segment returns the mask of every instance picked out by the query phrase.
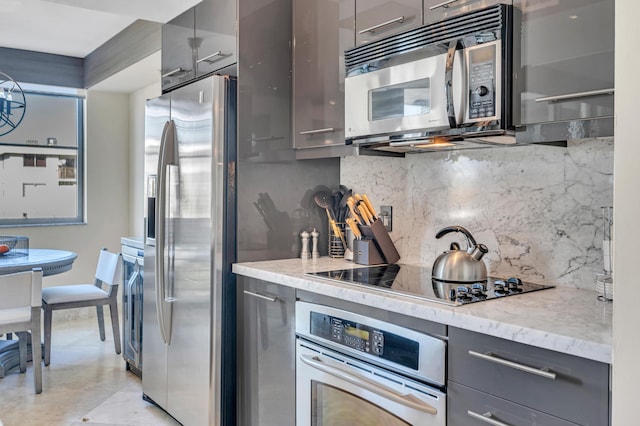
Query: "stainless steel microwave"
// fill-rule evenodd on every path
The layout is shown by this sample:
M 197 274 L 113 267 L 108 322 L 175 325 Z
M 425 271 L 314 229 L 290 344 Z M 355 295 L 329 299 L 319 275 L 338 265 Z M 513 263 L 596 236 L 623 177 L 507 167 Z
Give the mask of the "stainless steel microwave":
M 382 150 L 427 150 L 464 142 L 468 147 L 480 144 L 515 144 L 511 120 L 512 91 L 511 74 L 512 59 L 511 6 L 498 4 L 491 7 L 422 27 L 346 51 L 345 58 L 347 73 L 345 80 L 345 134 L 347 142 Z

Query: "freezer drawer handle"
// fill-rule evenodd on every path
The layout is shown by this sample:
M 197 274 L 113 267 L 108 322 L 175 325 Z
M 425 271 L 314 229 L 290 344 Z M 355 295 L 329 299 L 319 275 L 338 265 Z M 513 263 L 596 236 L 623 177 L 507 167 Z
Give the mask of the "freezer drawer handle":
M 589 91 L 572 93 L 568 94 L 558 95 L 536 98 L 534 102 L 556 102 L 564 100 L 570 100 L 578 98 L 597 96 L 604 95 L 614 95 L 615 91 L 614 87 L 609 89 L 604 89 Z
M 356 373 L 337 365 L 331 365 L 317 356 L 300 355 L 299 357 L 302 362 L 316 369 L 353 384 L 368 391 L 376 394 L 384 398 L 417 410 L 433 415 L 437 415 L 437 409 L 434 407 L 414 397 L 410 394 L 400 394 L 395 390 L 384 385 L 378 382 L 373 382 L 366 378 Z
M 492 418 L 493 416 L 491 412 L 487 412 L 483 414 L 481 414 L 468 410 L 467 413 L 469 416 L 488 424 L 495 426 L 510 426 L 509 424 L 496 420 Z
M 493 353 L 489 352 L 485 353 L 485 354 L 469 350 L 468 353 L 473 356 L 482 359 L 512 368 L 516 369 L 539 376 L 545 378 L 553 380 L 557 379 L 556 378 L 556 373 L 551 372 L 548 368 L 539 369 L 531 367 L 518 363 L 500 358 L 496 357 Z
M 363 34 L 369 32 L 373 33 L 377 30 L 381 28 L 395 23 L 399 23 L 401 24 L 404 22 L 405 18 L 404 16 L 400 16 L 391 20 L 381 23 L 363 30 L 359 31 L 359 34 Z
M 253 292 L 247 290 L 243 290 L 244 294 L 256 297 L 262 299 L 267 300 L 271 302 L 277 302 L 278 300 L 278 298 L 276 297 L 272 297 Z
M 432 6 L 428 9 L 433 10 L 440 8 L 448 8 L 450 4 L 459 1 L 457 0 L 447 0 L 443 2 Z

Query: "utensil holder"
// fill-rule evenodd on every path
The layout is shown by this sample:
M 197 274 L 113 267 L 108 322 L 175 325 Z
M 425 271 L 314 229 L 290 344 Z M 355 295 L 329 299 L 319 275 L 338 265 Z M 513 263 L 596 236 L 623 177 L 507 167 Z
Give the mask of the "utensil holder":
M 329 257 L 336 258 L 343 258 L 345 254 L 345 248 L 343 244 L 343 240 L 335 232 L 333 228 L 329 222 L 328 253 Z M 340 232 L 342 232 L 343 239 L 345 235 L 345 222 L 336 222 L 336 225 Z
M 602 274 L 598 273 L 596 276 L 596 291 L 598 300 L 605 301 L 613 301 L 613 276 L 609 274 Z
M 400 258 L 399 254 L 380 218 L 378 218 L 369 226 L 363 225 L 359 226 L 363 236 L 373 240 L 380 254 L 383 256 L 385 263 L 392 264 L 397 262 Z
M 353 259 L 354 263 L 365 265 L 371 265 L 384 264 L 385 260 L 379 251 L 376 244 L 373 239 L 366 238 L 364 239 L 357 239 L 353 241 Z

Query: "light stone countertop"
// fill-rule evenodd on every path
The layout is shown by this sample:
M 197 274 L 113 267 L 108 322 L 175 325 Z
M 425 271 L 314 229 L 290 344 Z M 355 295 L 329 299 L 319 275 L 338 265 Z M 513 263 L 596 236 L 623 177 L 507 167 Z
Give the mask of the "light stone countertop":
M 347 283 L 334 282 L 304 275 L 304 273 L 364 266 L 338 259 L 324 257 L 316 260 L 291 259 L 238 263 L 233 265 L 233 271 L 237 274 L 370 306 L 514 341 L 610 364 L 612 360 L 612 303 L 598 301 L 594 291 L 561 287 L 505 298 L 455 307 L 405 296 L 392 294 Z

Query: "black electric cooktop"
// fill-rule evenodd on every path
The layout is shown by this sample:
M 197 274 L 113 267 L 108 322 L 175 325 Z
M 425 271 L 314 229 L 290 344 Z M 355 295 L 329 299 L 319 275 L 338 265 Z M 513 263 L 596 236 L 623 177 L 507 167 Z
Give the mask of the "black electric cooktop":
M 430 268 L 413 265 L 392 264 L 350 269 L 345 269 L 306 273 L 310 276 L 358 285 L 386 292 L 398 294 L 456 306 L 526 293 L 554 287 L 553 286 L 524 282 L 517 278 L 502 278 L 490 277 L 486 280 L 473 283 L 458 283 L 444 282 L 432 279 Z

